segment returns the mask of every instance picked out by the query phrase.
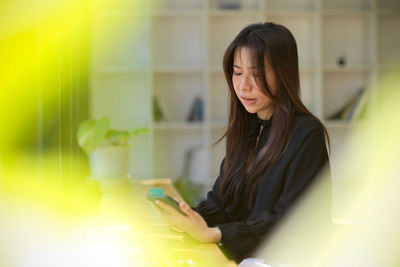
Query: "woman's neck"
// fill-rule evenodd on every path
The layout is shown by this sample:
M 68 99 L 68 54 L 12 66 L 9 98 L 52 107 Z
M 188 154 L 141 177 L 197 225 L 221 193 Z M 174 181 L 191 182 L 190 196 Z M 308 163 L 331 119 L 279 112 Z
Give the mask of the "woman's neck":
M 273 113 L 273 111 L 271 108 L 270 110 L 257 112 L 257 117 L 262 120 L 269 120 L 271 117 Z

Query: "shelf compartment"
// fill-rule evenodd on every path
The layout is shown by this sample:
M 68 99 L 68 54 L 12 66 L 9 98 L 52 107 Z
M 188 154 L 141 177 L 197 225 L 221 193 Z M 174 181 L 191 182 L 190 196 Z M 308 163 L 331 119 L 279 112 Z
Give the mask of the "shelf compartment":
M 210 94 L 210 99 L 211 115 L 210 113 L 211 120 L 218 121 L 227 121 L 228 117 L 229 89 L 224 76 L 223 73 L 212 73 L 211 76 L 210 89 L 209 96 Z
M 132 139 L 131 144 L 130 160 L 131 160 L 129 173 L 130 173 L 133 179 L 147 179 L 152 178 L 151 173 L 151 149 L 149 149 L 151 146 L 151 138 L 150 134 L 146 134 L 139 136 L 134 136 Z
M 361 71 L 362 72 L 348 72 L 344 73 L 338 72 L 324 72 L 324 82 L 323 86 L 324 90 L 323 94 L 324 116 L 325 120 L 329 120 L 329 117 L 346 105 L 347 102 L 356 95 L 358 91 L 362 88 L 365 90 L 369 90 L 370 86 L 369 81 L 369 73 Z
M 309 15 L 267 15 L 269 21 L 281 24 L 288 28 L 292 33 L 296 41 L 298 49 L 299 63 L 301 65 L 314 65 L 316 61 L 315 57 L 316 45 L 315 41 L 316 27 L 315 28 L 316 23 L 314 23 L 313 16 Z
M 148 84 L 148 78 L 146 75 L 136 74 L 116 74 L 114 75 L 95 75 L 95 79 L 93 79 L 93 85 L 91 89 L 91 116 L 96 118 L 107 117 L 112 121 L 124 121 L 130 125 L 135 124 L 140 124 L 147 125 L 151 122 L 150 118 L 151 110 L 149 106 L 149 100 L 150 98 Z
M 152 41 L 153 65 L 158 66 L 201 67 L 205 65 L 205 39 L 203 21 L 201 18 L 193 17 L 154 17 L 153 22 Z
M 203 136 L 201 131 L 192 131 L 188 132 L 176 131 L 156 131 L 154 134 L 154 148 L 153 152 L 154 160 L 153 172 L 155 178 L 168 178 L 175 179 L 180 176 L 184 175 L 184 159 L 187 151 L 196 147 L 202 148 L 202 152 L 203 154 L 206 147 L 203 143 Z M 198 175 L 205 177 L 206 175 L 206 160 L 198 160 L 196 168 L 199 172 Z
M 242 29 L 246 26 L 251 23 L 259 22 L 257 16 L 249 15 L 244 16 L 232 17 L 211 17 L 209 24 L 209 40 L 210 38 L 209 48 L 210 56 L 209 54 L 210 66 L 218 66 L 222 65 L 223 55 L 228 45 L 232 42 L 234 38 L 239 32 Z
M 400 15 L 388 15 L 384 16 L 380 15 L 378 18 L 378 23 L 377 27 L 378 35 L 378 63 L 384 65 L 396 65 L 400 64 L 400 36 L 399 32 L 400 26 Z
M 371 32 L 369 26 L 369 20 L 367 16 L 353 14 L 355 15 L 324 15 L 322 23 L 322 34 L 323 64 L 326 65 L 338 65 L 338 61 L 342 58 L 344 59 L 347 65 L 362 65 L 371 64 L 372 46 L 372 41 Z
M 129 68 L 146 68 L 149 64 L 149 21 L 143 16 L 133 17 L 97 17 L 93 31 L 93 39 L 92 46 L 93 52 L 92 56 L 95 67 L 100 66 L 115 66 Z
M 303 103 L 313 114 L 317 114 L 318 99 L 316 99 L 317 93 L 315 87 L 316 89 L 315 83 L 316 85 L 315 78 L 315 73 L 311 71 L 301 71 L 300 74 L 300 93 L 301 99 Z
M 153 92 L 159 103 L 164 115 L 164 118 L 168 121 L 186 121 L 194 101 L 198 97 L 204 98 L 204 82 L 203 75 L 194 73 L 172 74 L 156 73 L 158 74 L 154 74 L 153 86 L 154 86 Z M 205 111 L 205 107 L 203 102 L 203 112 Z M 206 115 L 203 113 L 203 119 Z
M 210 149 L 210 175 L 212 182 L 218 177 L 220 170 L 220 165 L 222 161 L 225 156 L 226 143 L 225 138 L 219 143 Z M 214 144 L 217 141 L 222 137 L 226 130 L 227 129 L 221 128 L 217 129 L 212 129 L 211 137 L 210 141 L 210 145 Z

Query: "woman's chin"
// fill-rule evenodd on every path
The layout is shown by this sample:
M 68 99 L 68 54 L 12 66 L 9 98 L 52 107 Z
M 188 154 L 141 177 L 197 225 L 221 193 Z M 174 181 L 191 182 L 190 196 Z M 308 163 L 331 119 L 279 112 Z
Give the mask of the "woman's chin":
M 258 110 L 254 108 L 250 107 L 247 107 L 245 106 L 246 111 L 249 113 L 253 114 L 257 113 Z

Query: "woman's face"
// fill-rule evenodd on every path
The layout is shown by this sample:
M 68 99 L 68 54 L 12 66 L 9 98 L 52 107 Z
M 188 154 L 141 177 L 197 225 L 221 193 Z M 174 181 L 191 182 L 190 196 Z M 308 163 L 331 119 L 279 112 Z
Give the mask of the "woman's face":
M 273 110 L 272 100 L 266 95 L 262 91 L 257 84 L 257 75 L 258 75 L 256 66 L 252 66 L 250 51 L 245 47 L 235 50 L 233 72 L 232 80 L 235 92 L 237 96 L 245 108 L 250 113 L 257 113 L 257 116 L 262 119 L 268 119 L 271 117 Z M 266 80 L 273 94 L 276 89 L 276 83 L 275 76 L 268 62 L 265 59 L 266 65 L 265 67 L 266 71 Z

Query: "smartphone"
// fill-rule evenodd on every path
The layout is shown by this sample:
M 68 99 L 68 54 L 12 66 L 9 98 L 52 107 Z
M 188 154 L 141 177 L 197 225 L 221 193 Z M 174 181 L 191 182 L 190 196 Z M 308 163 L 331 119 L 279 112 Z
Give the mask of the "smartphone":
M 186 216 L 187 216 L 180 208 L 178 202 L 169 196 L 164 194 L 162 188 L 151 188 L 149 194 L 147 195 L 147 199 L 153 202 L 157 201 L 155 200 L 160 200 L 176 209 L 177 211 Z

